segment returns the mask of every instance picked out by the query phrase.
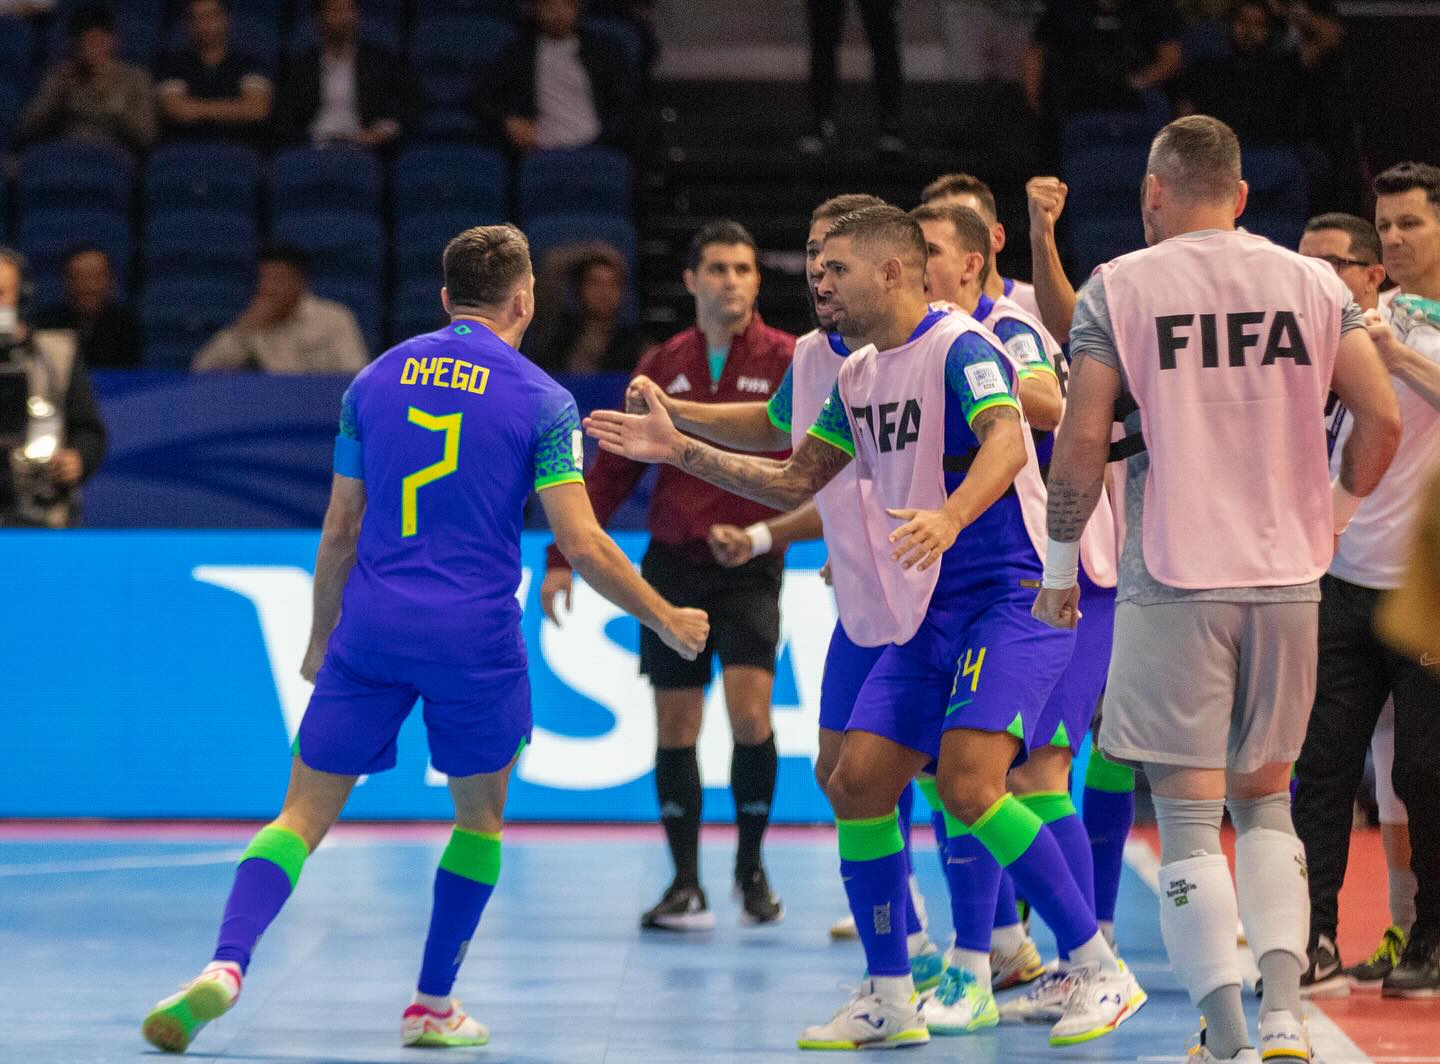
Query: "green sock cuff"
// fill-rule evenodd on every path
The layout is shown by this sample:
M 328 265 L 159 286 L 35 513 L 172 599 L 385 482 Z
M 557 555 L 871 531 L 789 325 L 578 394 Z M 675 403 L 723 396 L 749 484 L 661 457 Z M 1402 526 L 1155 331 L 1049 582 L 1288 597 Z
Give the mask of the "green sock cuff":
M 947 810 L 943 812 L 946 829 L 947 838 L 962 837 L 971 833 L 971 829 Z
M 970 829 L 1002 867 L 1008 867 L 1027 851 L 1041 831 L 1043 824 L 1039 817 L 1010 794 L 1006 794 L 989 808 Z
M 869 861 L 882 859 L 902 851 L 904 847 L 896 812 L 884 816 L 857 820 L 837 819 L 839 853 L 842 860 L 853 861 Z
M 1077 813 L 1070 795 L 1066 792 L 1035 792 L 1016 797 L 1020 803 L 1038 816 L 1043 823 L 1049 824 Z
M 1098 751 L 1092 751 L 1087 766 L 1085 777 L 1085 787 L 1092 790 L 1120 794 L 1133 792 L 1135 788 L 1135 770 L 1110 760 Z
M 295 832 L 287 828 L 272 824 L 261 829 L 252 839 L 240 859 L 240 863 L 253 859 L 263 859 L 275 864 L 286 873 L 293 891 L 309 852 L 306 842 Z
M 930 809 L 932 813 L 943 812 L 943 804 L 939 798 L 937 784 L 934 776 L 922 775 L 915 778 L 915 786 L 920 792 Z
M 501 865 L 501 835 L 497 833 L 478 832 L 456 827 L 452 831 L 449 842 L 440 859 L 439 867 L 455 875 L 491 886 L 497 883 Z

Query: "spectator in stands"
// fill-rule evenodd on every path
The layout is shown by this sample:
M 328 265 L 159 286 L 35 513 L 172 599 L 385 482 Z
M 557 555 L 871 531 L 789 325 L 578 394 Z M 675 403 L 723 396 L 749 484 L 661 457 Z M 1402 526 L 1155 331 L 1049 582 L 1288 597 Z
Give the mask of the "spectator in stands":
M 495 114 L 507 142 L 520 154 L 547 148 L 569 148 L 598 144 L 624 149 L 631 146 L 637 114 L 637 80 L 622 47 L 608 37 L 594 32 L 580 23 L 580 0 L 536 0 L 534 20 L 499 59 L 492 77 L 485 77 L 477 87 L 480 112 Z
M 1266 0 L 1268 11 L 1278 24 L 1284 26 L 1284 32 L 1277 34 L 1276 43 L 1278 49 L 1295 54 L 1305 68 L 1313 69 L 1335 54 L 1344 38 L 1344 25 L 1338 15 L 1336 0 Z
M 345 144 L 379 150 L 399 139 L 411 100 L 410 86 L 401 59 L 391 50 L 361 38 L 360 13 L 356 0 L 319 0 L 314 6 L 317 44 L 291 58 L 277 105 L 277 133 L 281 143 Z
M 1182 69 L 1181 36 L 1184 28 L 1172 0 L 1046 0 L 1026 56 L 1023 83 L 1030 109 L 1040 114 L 1050 100 L 1057 110 L 1069 113 L 1114 110 L 1144 110 L 1146 90 L 1162 88 Z
M 275 374 L 337 374 L 358 372 L 370 359 L 354 315 L 344 305 L 312 295 L 308 286 L 308 257 L 297 248 L 276 244 L 261 250 L 256 290 L 249 306 L 235 322 L 221 331 L 196 354 L 191 367 L 196 372 L 223 371 L 258 371 Z
M 0 0 L 0 16 L 9 17 L 21 17 L 28 18 L 47 14 L 53 11 L 55 7 L 55 0 Z
M 811 57 L 809 85 L 810 100 L 816 128 L 798 141 L 799 151 L 817 156 L 833 146 L 839 135 L 835 119 L 835 98 L 837 86 L 837 50 L 842 38 L 847 0 L 806 0 L 807 20 Z M 900 127 L 903 81 L 897 24 L 896 0 L 859 0 L 862 24 L 871 49 L 881 129 L 875 146 L 883 154 L 902 154 L 906 149 Z
M 223 0 L 190 0 L 187 10 L 191 47 L 167 57 L 161 66 L 158 95 L 167 137 L 178 139 L 244 141 L 256 146 L 262 142 L 272 110 L 273 84 L 262 63 L 229 49 L 229 15 Z
M 941 29 L 945 53 L 945 74 L 948 80 L 960 83 L 973 83 L 990 81 L 1019 82 L 1023 68 L 1025 48 L 1035 22 L 1030 5 L 1016 0 L 942 0 L 940 7 Z
M 75 249 L 67 256 L 64 271 L 65 302 L 42 310 L 36 316 L 36 329 L 67 329 L 75 333 L 79 359 L 89 368 L 133 368 L 141 365 L 142 337 L 138 319 L 127 306 L 114 300 L 111 265 L 107 254 L 98 247 L 86 246 Z
M 640 42 L 640 82 L 642 99 L 647 97 L 652 80 L 653 69 L 660 49 L 656 28 L 656 0 L 586 0 L 585 12 L 588 18 L 612 20 L 625 23 L 638 34 Z
M 27 320 L 28 284 L 24 257 L 0 248 L 0 455 L 0 527 L 67 527 L 79 523 L 77 490 L 100 466 L 106 451 L 106 433 L 84 364 L 77 359 L 74 335 L 69 332 L 33 329 Z
M 23 141 L 37 142 L 71 137 L 108 143 L 136 152 L 146 150 L 156 138 L 156 120 L 151 79 L 143 69 L 119 61 L 113 13 L 103 5 L 83 5 L 72 10 L 66 26 L 67 51 L 49 71 L 21 120 L 20 136 Z
M 1199 113 L 1213 116 L 1229 124 L 1248 146 L 1258 143 L 1296 147 L 1302 139 L 1306 109 L 1306 76 L 1297 55 L 1279 48 L 1279 24 L 1272 18 L 1266 0 L 1236 0 L 1228 19 L 1228 48 L 1224 53 L 1202 58 L 1176 80 L 1176 109 L 1181 115 Z
M 623 256 L 607 243 L 585 243 L 551 253 L 542 268 L 546 287 L 556 289 L 549 305 L 563 307 L 537 338 L 534 361 L 549 372 L 580 374 L 607 373 L 631 373 L 650 342 L 640 327 L 623 323 L 620 318 L 628 290 L 628 268 Z

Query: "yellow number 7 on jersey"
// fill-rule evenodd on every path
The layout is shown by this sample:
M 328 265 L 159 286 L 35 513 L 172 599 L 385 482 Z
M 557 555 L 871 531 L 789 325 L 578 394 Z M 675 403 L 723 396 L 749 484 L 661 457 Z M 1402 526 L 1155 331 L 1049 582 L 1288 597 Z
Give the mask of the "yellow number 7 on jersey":
M 462 413 L 435 416 L 411 406 L 408 410 L 408 421 L 430 431 L 445 432 L 443 455 L 440 461 L 425 467 L 403 478 L 402 485 L 402 538 L 416 535 L 418 526 L 417 493 L 420 488 L 455 472 L 458 467 L 458 455 Z

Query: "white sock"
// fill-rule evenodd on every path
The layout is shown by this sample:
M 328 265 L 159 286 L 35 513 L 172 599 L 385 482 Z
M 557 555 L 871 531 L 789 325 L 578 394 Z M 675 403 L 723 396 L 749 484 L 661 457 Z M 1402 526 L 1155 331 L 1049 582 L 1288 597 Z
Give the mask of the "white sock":
M 426 994 L 417 991 L 414 996 L 414 1004 L 420 1004 L 434 1012 L 443 1014 L 449 1012 L 452 1007 L 452 1000 L 447 996 L 441 996 Z
M 1113 952 L 1115 949 L 1115 926 L 1113 921 L 1099 921 L 1098 925 L 1100 932 L 1110 946 Z
M 1098 930 L 1092 938 L 1080 946 L 1070 950 L 1070 966 L 1097 966 L 1101 971 L 1118 972 L 1120 967 L 1116 957 L 1102 934 Z
M 992 952 L 1003 954 L 1014 954 L 1023 948 L 1028 938 L 1022 924 L 1017 923 L 1009 926 L 993 928 L 992 933 Z
M 1225 856 L 1218 853 L 1189 857 L 1163 865 L 1159 871 L 1161 930 L 1167 953 L 1178 978 L 1195 1005 L 1221 986 L 1241 984 L 1234 933 L 1238 915 L 1236 895 Z
M 915 995 L 914 982 L 909 974 L 902 976 L 876 976 L 871 978 L 872 991 L 885 1002 L 891 1004 L 908 1004 Z
M 980 985 L 988 987 L 992 978 L 989 953 L 980 951 L 951 947 L 946 954 L 946 963 L 948 967 L 971 972 Z
M 907 942 L 908 956 L 911 958 L 918 956 L 924 951 L 929 944 L 928 934 L 924 930 L 907 934 Z

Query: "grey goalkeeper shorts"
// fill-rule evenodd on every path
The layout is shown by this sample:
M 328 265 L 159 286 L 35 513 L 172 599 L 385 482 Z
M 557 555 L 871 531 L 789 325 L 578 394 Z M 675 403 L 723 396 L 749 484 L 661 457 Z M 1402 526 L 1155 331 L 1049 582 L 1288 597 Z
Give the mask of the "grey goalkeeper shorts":
M 1122 601 L 1116 610 L 1113 648 L 1100 734 L 1100 747 L 1109 758 L 1134 765 L 1155 764 L 1251 773 L 1270 763 L 1295 761 L 1302 747 L 1315 695 L 1318 646 L 1318 602 L 1261 603 L 1190 601 L 1141 605 Z

